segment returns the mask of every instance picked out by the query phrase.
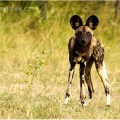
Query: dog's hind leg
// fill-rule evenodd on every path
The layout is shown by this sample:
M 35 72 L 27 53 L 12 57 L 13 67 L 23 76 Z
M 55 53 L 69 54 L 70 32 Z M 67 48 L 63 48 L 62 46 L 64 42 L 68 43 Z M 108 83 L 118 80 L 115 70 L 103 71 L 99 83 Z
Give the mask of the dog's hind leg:
M 110 94 L 109 90 L 110 84 L 108 83 L 108 79 L 105 66 L 104 62 L 100 62 L 96 61 L 95 63 L 97 71 L 103 83 L 105 91 L 106 97 L 106 105 L 109 106 L 110 106 Z
M 74 68 L 76 64 L 75 62 L 71 62 L 69 73 L 68 80 L 68 87 L 67 87 L 65 99 L 64 104 L 67 104 L 71 95 L 71 87 L 72 81 L 74 74 Z

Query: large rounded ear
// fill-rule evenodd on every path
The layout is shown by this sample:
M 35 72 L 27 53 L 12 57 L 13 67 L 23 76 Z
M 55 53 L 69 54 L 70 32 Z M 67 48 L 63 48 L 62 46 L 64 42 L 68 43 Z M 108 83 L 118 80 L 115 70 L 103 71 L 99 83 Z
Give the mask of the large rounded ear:
M 73 15 L 70 20 L 71 27 L 75 30 L 76 29 L 80 26 L 83 25 L 82 19 L 77 15 Z
M 88 26 L 93 30 L 95 30 L 96 29 L 98 24 L 99 24 L 99 19 L 94 15 L 93 15 L 89 17 L 86 22 L 86 26 Z

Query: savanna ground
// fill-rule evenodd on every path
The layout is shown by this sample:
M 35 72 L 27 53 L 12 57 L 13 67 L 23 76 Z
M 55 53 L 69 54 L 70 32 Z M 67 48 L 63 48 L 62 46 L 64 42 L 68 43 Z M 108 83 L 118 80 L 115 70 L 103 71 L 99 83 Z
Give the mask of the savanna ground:
M 100 1 L 87 2 L 81 1 L 76 2 L 70 1 L 62 1 L 64 2 L 56 1 L 41 2 L 39 1 L 26 3 L 25 5 L 28 7 L 27 11 L 17 11 L 7 10 L 6 7 L 14 8 L 19 6 L 23 6 L 23 2 L 10 2 L 0 2 L 1 8 L 0 6 L 0 119 L 12 119 L 18 118 L 23 119 L 23 118 L 27 119 L 32 118 L 30 119 L 43 118 L 48 119 L 52 118 L 67 119 L 119 119 L 120 117 L 120 49 L 120 18 L 119 14 L 115 14 L 115 2 L 113 1 L 100 2 Z M 105 50 L 105 60 L 109 81 L 111 84 L 111 107 L 109 108 L 105 106 L 105 95 L 102 83 L 96 72 L 94 64 L 92 70 L 92 75 L 93 83 L 95 91 L 93 98 L 90 103 L 86 107 L 82 107 L 79 100 L 79 74 L 78 72 L 79 66 L 76 66 L 74 78 L 72 85 L 72 97 L 67 105 L 63 105 L 63 103 L 67 86 L 67 81 L 69 68 L 68 53 L 67 45 L 69 38 L 75 33 L 70 26 L 69 21 L 70 17 L 74 14 L 79 14 L 83 19 L 84 23 L 90 15 L 94 14 L 99 17 L 100 22 L 97 29 L 94 31 L 94 35 L 104 44 Z M 42 6 L 46 6 L 43 10 Z

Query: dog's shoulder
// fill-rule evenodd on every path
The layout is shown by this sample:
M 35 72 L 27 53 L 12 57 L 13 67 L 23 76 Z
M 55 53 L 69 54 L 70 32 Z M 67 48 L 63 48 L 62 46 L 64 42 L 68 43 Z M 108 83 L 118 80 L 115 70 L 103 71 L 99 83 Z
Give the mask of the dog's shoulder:
M 101 44 L 99 40 L 97 38 L 93 37 L 92 36 L 91 45 L 94 49 L 104 48 L 103 44 Z
M 68 43 L 68 49 L 73 49 L 76 42 L 76 36 L 75 35 L 71 37 Z
M 101 44 L 99 40 L 94 37 L 92 39 L 91 45 L 92 43 L 93 49 L 93 56 L 96 60 L 100 57 L 102 57 L 103 59 L 104 55 L 104 48 L 103 44 Z

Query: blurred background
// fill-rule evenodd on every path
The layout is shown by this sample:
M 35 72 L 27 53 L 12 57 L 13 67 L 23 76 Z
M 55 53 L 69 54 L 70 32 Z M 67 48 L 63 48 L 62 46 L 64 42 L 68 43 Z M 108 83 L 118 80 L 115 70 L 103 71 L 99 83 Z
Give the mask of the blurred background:
M 120 1 L 0 1 L 0 118 L 84 118 L 119 118 L 120 114 L 120 105 L 119 101 L 120 87 L 119 88 L 120 80 L 120 22 Z M 84 25 L 89 15 L 96 15 L 99 19 L 99 24 L 97 28 L 94 32 L 94 36 L 99 39 L 102 44 L 104 44 L 105 50 L 105 61 L 107 69 L 109 80 L 111 84 L 112 101 L 113 107 L 110 109 L 103 108 L 105 101 L 105 96 L 103 86 L 97 74 L 94 66 L 93 65 L 92 74 L 93 84 L 95 87 L 95 96 L 89 108 L 83 109 L 79 104 L 79 74 L 78 72 L 79 66 L 76 67 L 75 75 L 72 88 L 73 96 L 69 105 L 67 106 L 63 106 L 62 103 L 64 100 L 65 93 L 67 86 L 67 80 L 69 68 L 68 53 L 68 42 L 70 37 L 74 35 L 74 31 L 71 27 L 69 23 L 70 17 L 75 14 L 79 15 L 83 19 Z

